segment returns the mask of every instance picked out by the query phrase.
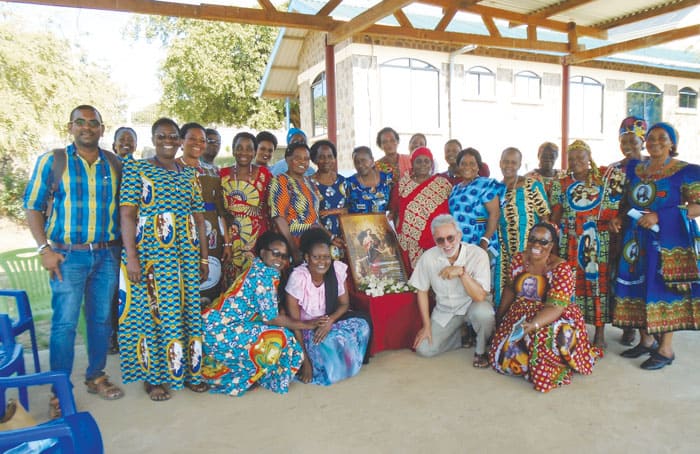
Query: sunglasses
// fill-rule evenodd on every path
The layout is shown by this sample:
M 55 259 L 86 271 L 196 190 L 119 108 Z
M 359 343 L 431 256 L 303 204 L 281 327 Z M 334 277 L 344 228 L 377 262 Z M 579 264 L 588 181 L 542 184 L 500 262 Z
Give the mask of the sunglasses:
M 80 118 L 79 119 L 73 120 L 71 123 L 76 126 L 81 127 L 83 127 L 87 125 L 90 127 L 95 128 L 100 126 L 103 124 L 98 120 L 94 119 L 88 120 Z
M 435 238 L 435 241 L 437 245 L 442 245 L 446 243 L 451 243 L 455 240 L 456 236 L 454 235 L 449 235 L 445 237 L 439 237 Z
M 280 252 L 279 250 L 269 249 L 268 250 L 274 258 L 280 258 L 284 260 L 288 259 L 289 255 L 286 253 Z
M 214 139 L 208 139 L 205 141 L 209 144 L 220 144 L 222 143 L 218 140 Z
M 170 140 L 179 140 L 180 136 L 177 134 L 166 134 L 160 133 L 155 135 L 156 139 L 161 140 L 169 139 Z
M 538 244 L 542 246 L 546 246 L 553 242 L 553 240 L 543 239 L 538 238 L 534 237 L 528 237 L 528 242 L 535 244 Z

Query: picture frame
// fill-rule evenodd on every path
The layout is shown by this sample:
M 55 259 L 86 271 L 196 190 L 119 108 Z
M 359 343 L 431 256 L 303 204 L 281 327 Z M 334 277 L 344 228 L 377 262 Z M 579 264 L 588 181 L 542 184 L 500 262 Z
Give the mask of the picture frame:
M 346 214 L 340 215 L 340 225 L 346 244 L 346 249 L 349 265 L 355 288 L 359 289 L 372 275 L 378 278 L 387 278 L 392 281 L 405 283 L 408 279 L 406 269 L 403 263 L 397 238 L 387 219 L 386 215 L 382 213 L 371 213 L 369 214 Z

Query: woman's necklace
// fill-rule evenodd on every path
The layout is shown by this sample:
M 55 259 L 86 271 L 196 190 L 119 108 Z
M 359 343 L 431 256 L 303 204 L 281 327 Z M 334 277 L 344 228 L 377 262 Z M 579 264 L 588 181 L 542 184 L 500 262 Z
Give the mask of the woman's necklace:
M 652 171 L 650 168 L 651 160 L 644 161 L 644 174 L 642 177 L 642 181 L 648 182 L 656 180 L 671 161 L 671 157 L 669 155 L 665 160 L 661 166 L 657 169 Z
M 371 182 L 364 180 L 366 179 L 362 175 L 358 174 L 358 180 L 362 186 L 363 186 L 369 189 L 370 189 L 373 193 L 376 188 L 379 182 L 379 178 L 372 178 L 372 180 L 378 180 L 373 182 L 373 185 Z
M 505 181 L 503 182 L 506 183 L 506 200 L 507 199 L 506 203 L 510 202 L 515 196 L 515 190 L 520 178 L 520 176 L 516 175 L 515 179 L 510 187 L 508 187 L 506 182 Z
M 234 181 L 237 182 L 239 179 L 239 168 L 237 164 L 232 165 L 232 172 Z M 253 182 L 252 181 L 253 173 L 253 168 L 252 161 L 249 165 L 249 168 L 247 178 L 243 181 L 247 181 L 249 183 Z
M 179 173 L 182 169 L 181 168 L 176 160 L 173 161 L 174 169 L 172 169 L 168 168 L 165 164 L 158 159 L 157 155 L 154 155 L 153 158 L 154 162 L 158 164 L 157 165 L 165 170 L 170 171 L 175 171 Z

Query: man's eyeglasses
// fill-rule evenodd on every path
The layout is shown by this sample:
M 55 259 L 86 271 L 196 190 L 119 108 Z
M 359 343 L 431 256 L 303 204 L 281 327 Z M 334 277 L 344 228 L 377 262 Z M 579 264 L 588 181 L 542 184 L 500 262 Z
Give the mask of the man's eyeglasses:
M 279 250 L 269 249 L 268 250 L 274 258 L 280 258 L 284 260 L 288 259 L 289 255 L 286 253 L 280 252 Z
M 88 120 L 82 118 L 78 118 L 70 122 L 74 125 L 79 127 L 83 127 L 87 125 L 92 128 L 96 128 L 102 125 L 102 123 L 98 120 L 94 119 Z
M 166 134 L 160 133 L 155 135 L 156 139 L 161 140 L 165 140 L 166 138 L 170 140 L 177 140 L 180 138 L 178 134 L 172 133 L 174 134 Z
M 533 237 L 528 237 L 528 242 L 535 244 L 539 244 L 542 246 L 546 246 L 553 242 L 553 240 L 544 239 Z
M 449 235 L 445 237 L 439 237 L 435 238 L 435 241 L 437 245 L 442 245 L 446 243 L 451 243 L 455 240 L 456 236 L 454 235 Z
M 216 139 L 208 139 L 206 140 L 207 144 L 215 144 L 220 145 L 221 143 L 222 142 Z

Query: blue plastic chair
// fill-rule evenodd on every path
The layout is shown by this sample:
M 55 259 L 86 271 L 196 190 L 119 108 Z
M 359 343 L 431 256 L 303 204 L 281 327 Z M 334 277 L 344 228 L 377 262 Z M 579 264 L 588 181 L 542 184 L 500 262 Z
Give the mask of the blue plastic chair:
M 15 343 L 10 320 L 7 314 L 0 314 L 0 377 L 8 377 L 15 374 L 22 375 L 26 373 L 25 368 L 22 345 Z M 20 401 L 27 410 L 29 405 L 26 387 L 19 388 L 19 393 Z M 3 403 L 2 409 L 5 408 Z
M 47 439 L 57 439 L 59 443 L 42 452 L 46 453 L 81 454 L 100 454 L 104 452 L 101 434 L 95 419 L 87 412 L 77 412 L 68 376 L 63 372 L 46 372 L 37 374 L 6 378 L 0 378 L 0 411 L 4 412 L 6 405 L 6 389 L 51 384 L 60 402 L 62 417 L 33 427 L 3 432 L 0 436 L 0 453 L 26 442 Z
M 36 374 L 41 372 L 38 351 L 38 347 L 37 343 L 33 316 L 28 297 L 26 292 L 22 290 L 6 290 L 0 289 L 0 296 L 4 296 L 14 298 L 17 306 L 17 319 L 12 321 L 12 332 L 15 337 L 26 331 L 29 331 L 32 349 L 33 360 Z

